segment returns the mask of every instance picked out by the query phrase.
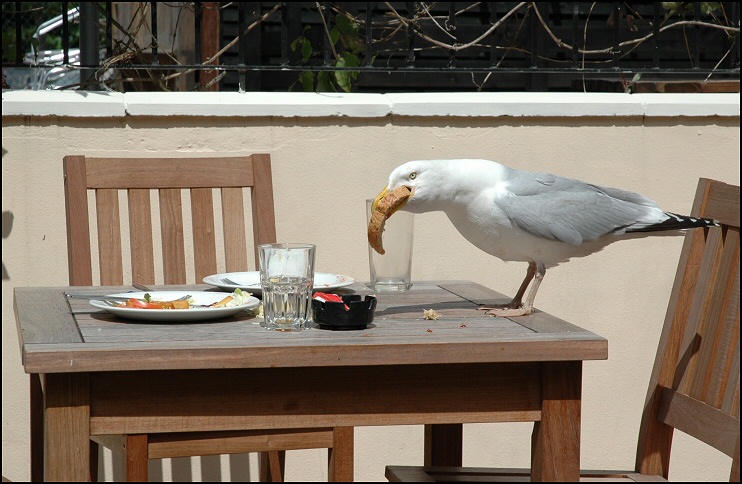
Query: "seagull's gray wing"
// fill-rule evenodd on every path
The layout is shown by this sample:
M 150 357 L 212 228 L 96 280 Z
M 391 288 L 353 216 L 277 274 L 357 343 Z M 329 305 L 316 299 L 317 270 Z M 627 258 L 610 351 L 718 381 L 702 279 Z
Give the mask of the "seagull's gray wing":
M 630 192 L 587 184 L 576 180 L 545 174 L 519 172 L 507 180 L 507 190 L 510 194 L 497 200 L 497 204 L 517 227 L 536 236 L 552 240 L 557 240 L 576 246 L 585 241 L 595 240 L 604 235 L 617 232 L 636 222 L 648 207 L 655 207 L 654 202 L 640 195 Z

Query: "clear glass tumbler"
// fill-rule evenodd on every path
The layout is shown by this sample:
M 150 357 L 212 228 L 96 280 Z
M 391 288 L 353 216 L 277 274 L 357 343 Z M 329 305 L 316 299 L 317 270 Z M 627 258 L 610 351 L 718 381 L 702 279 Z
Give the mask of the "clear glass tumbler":
M 258 246 L 264 318 L 266 329 L 281 331 L 299 331 L 308 327 L 308 323 L 311 319 L 311 301 L 314 282 L 314 271 L 316 246 L 312 244 L 298 243 L 275 243 Z

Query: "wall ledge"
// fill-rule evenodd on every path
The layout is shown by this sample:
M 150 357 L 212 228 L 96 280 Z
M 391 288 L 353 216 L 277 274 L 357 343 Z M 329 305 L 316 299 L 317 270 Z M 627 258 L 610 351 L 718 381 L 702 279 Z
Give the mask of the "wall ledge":
M 481 93 L 403 93 L 381 94 L 349 93 L 205 92 L 196 93 L 186 92 L 169 93 L 153 92 L 123 93 L 113 92 L 2 90 L 2 116 L 112 117 L 143 116 L 279 117 L 341 117 L 374 118 L 389 116 L 506 117 L 548 117 L 677 116 L 704 117 L 711 116 L 740 117 L 740 93 L 637 94 L 615 93 L 527 93 L 523 92 Z

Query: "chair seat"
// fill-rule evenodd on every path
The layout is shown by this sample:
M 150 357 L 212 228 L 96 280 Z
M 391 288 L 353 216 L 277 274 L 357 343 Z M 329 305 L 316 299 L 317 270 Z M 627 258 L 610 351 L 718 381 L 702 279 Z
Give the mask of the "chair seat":
M 386 466 L 385 476 L 391 482 L 530 482 L 530 469 L 509 468 L 494 469 L 479 467 L 412 466 Z M 631 482 L 652 481 L 667 482 L 662 476 L 645 475 L 632 471 L 602 471 L 582 470 L 580 482 L 611 481 L 624 481 Z

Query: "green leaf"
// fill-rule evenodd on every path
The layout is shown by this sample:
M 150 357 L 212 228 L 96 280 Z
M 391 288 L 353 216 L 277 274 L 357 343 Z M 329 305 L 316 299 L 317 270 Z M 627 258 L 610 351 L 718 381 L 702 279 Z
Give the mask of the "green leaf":
M 331 30 L 330 34 L 330 38 L 333 45 L 336 45 L 340 37 L 340 33 L 339 28 L 335 27 Z
M 701 8 L 703 13 L 707 15 L 710 14 L 715 11 L 721 9 L 721 3 L 719 2 L 703 2 Z
M 342 56 L 344 63 L 345 66 L 350 67 L 357 67 L 360 65 L 360 61 L 358 57 L 358 56 L 351 52 L 344 52 Z
M 318 72 L 317 92 L 335 92 L 336 90 L 332 82 L 332 72 L 324 71 Z
M 356 35 L 358 31 L 358 28 L 356 24 L 350 20 L 348 16 L 344 14 L 340 14 L 335 17 L 335 22 L 341 33 L 348 35 Z
M 361 53 L 365 50 L 365 46 L 363 42 L 357 37 L 346 36 L 341 36 L 341 41 L 346 48 L 347 49 L 357 54 Z
M 304 38 L 304 42 L 302 44 L 302 52 L 303 62 L 307 62 L 310 58 L 313 51 L 311 43 L 308 39 Z
M 291 43 L 290 46 L 293 52 L 297 52 L 296 51 L 301 42 L 304 37 L 300 36 Z
M 352 82 L 358 78 L 358 71 L 349 71 L 345 70 L 343 71 L 335 71 L 334 73 L 337 84 L 346 92 L 350 92 L 352 88 Z M 337 67 L 356 67 L 360 64 L 357 56 L 351 52 L 345 51 L 336 64 Z
M 309 71 L 303 71 L 300 75 L 299 79 L 302 85 L 305 92 L 314 92 L 314 83 L 315 77 L 313 72 Z
M 301 49 L 303 61 L 306 62 L 309 60 L 313 51 L 311 43 L 306 37 L 301 36 L 291 43 L 291 47 L 294 52 L 299 48 Z
M 337 82 L 340 87 L 346 92 L 350 92 L 352 87 L 352 82 L 348 71 L 335 71 L 334 74 Z
M 297 49 L 301 49 L 303 61 L 306 63 L 310 58 L 313 52 L 313 49 L 311 43 L 308 38 L 304 34 L 311 28 L 307 25 L 303 30 L 301 35 L 295 40 L 291 44 L 291 48 L 294 53 Z

